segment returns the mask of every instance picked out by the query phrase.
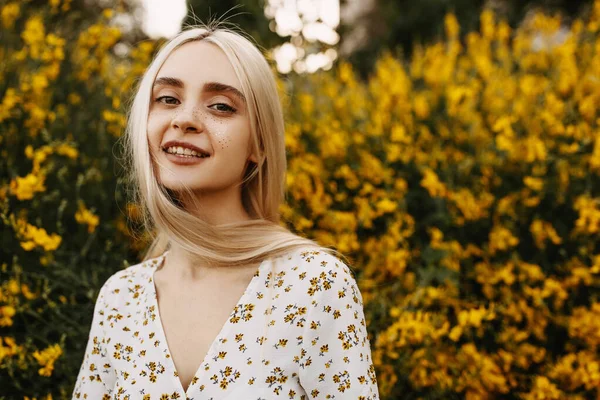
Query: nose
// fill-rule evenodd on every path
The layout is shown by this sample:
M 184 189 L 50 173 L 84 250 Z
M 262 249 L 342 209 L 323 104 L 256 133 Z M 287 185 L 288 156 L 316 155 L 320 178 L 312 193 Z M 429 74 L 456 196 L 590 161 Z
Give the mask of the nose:
M 201 112 L 197 108 L 191 107 L 186 107 L 178 109 L 172 120 L 172 126 L 176 129 L 180 129 L 184 132 L 199 132 L 204 130 L 204 125 L 201 118 Z

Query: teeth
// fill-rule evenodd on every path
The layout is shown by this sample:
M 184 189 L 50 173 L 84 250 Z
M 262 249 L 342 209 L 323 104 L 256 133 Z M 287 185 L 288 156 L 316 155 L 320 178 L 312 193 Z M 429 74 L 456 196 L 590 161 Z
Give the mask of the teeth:
M 187 148 L 184 148 L 180 146 L 172 146 L 174 147 L 170 147 L 166 150 L 168 153 L 180 155 L 185 157 L 186 156 L 192 156 L 200 158 L 206 158 L 209 156 L 207 155 L 202 155 L 195 151 Z

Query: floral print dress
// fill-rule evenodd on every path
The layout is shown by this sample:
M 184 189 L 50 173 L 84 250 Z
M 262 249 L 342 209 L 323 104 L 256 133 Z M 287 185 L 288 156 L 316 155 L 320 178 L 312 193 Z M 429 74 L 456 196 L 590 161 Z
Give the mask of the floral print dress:
M 263 261 L 206 354 L 188 388 L 184 391 L 171 357 L 161 322 L 153 276 L 169 252 L 114 273 L 103 285 L 96 302 L 89 339 L 73 393 L 73 399 L 120 399 L 257 400 L 280 399 L 379 399 L 378 389 L 366 327 L 361 294 L 349 268 L 338 258 L 318 250 L 299 250 L 283 256 Z

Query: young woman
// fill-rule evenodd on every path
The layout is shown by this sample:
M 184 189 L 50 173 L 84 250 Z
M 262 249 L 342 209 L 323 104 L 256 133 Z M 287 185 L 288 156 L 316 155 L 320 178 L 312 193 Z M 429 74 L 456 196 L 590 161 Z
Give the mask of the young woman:
M 285 159 L 284 122 L 275 79 L 262 53 L 243 35 L 220 27 L 195 28 L 184 31 L 163 46 L 143 76 L 131 107 L 125 139 L 136 203 L 143 205 L 145 226 L 156 235 L 143 261 L 113 274 L 102 287 L 96 302 L 86 353 L 72 394 L 75 399 L 287 399 L 379 399 L 360 292 L 352 273 L 338 252 L 296 235 L 281 225 L 278 209 L 284 198 Z

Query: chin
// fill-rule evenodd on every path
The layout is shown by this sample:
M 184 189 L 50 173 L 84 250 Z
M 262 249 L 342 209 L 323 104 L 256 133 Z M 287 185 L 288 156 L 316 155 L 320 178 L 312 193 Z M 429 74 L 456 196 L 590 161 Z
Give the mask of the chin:
M 167 181 L 161 183 L 161 186 L 170 191 L 176 193 L 185 193 L 186 188 L 194 192 L 205 190 L 204 186 L 200 184 L 186 183 L 188 184 L 184 185 L 180 182 L 173 182 Z

